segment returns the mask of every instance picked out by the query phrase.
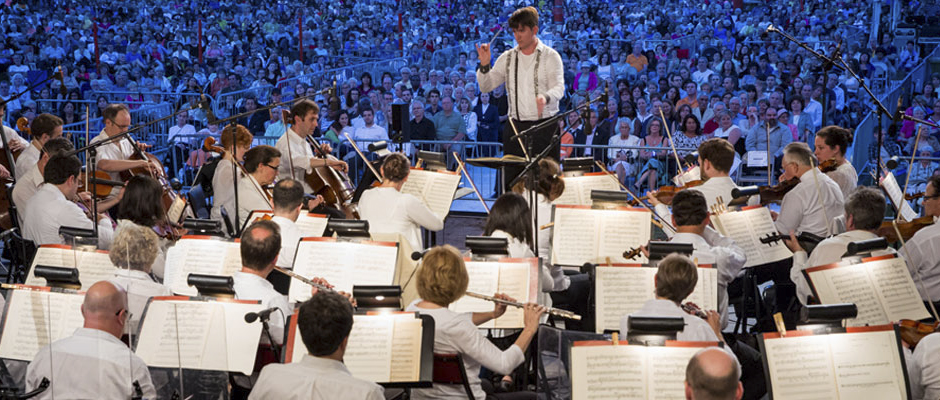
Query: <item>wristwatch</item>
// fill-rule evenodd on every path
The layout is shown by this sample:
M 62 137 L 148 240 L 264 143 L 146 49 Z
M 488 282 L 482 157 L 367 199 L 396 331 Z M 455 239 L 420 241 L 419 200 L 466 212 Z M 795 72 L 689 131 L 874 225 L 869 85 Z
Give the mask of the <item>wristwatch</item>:
M 488 73 L 490 71 L 491 67 L 488 65 L 478 65 L 478 71 L 479 71 L 484 74 Z

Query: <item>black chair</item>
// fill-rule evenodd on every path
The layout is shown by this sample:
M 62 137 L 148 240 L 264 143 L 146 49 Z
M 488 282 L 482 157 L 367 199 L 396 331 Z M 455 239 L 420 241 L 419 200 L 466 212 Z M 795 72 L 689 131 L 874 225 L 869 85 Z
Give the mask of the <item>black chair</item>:
M 9 264 L 7 270 L 6 283 L 24 283 L 26 278 L 26 274 L 37 251 L 37 246 L 33 241 L 25 239 L 21 235 L 14 231 L 4 238 L 4 248 L 8 250 Z
M 202 219 L 210 219 L 210 211 L 206 197 L 202 187 L 197 185 L 191 187 L 190 191 L 188 193 L 188 199 L 193 211 L 197 218 Z
M 467 373 L 460 354 L 441 354 L 435 353 L 433 356 L 433 374 L 432 383 L 442 384 L 462 385 L 467 395 L 470 400 L 474 399 L 473 393 L 468 381 Z

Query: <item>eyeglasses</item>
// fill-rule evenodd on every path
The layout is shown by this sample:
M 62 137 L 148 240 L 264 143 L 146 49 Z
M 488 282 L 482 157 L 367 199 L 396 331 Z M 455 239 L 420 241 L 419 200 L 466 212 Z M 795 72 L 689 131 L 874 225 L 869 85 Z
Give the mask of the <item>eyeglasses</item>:
M 930 196 L 926 196 L 926 195 L 922 198 L 925 200 L 930 200 L 940 198 L 940 193 Z
M 121 129 L 125 129 L 129 127 L 130 125 L 131 124 L 123 125 L 119 124 L 114 120 L 112 119 L 108 121 L 110 121 L 116 126 Z
M 274 166 L 266 163 L 261 164 L 265 166 L 266 166 L 274 170 L 278 170 L 279 168 L 279 164 L 278 166 Z

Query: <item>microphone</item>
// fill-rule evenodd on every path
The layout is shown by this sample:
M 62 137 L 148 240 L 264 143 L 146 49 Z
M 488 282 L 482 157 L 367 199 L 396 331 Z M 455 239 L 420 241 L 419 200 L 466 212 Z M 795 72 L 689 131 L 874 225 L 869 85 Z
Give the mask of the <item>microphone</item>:
M 759 194 L 761 192 L 757 186 L 748 186 L 746 187 L 734 188 L 731 193 L 732 197 L 736 199 L 738 198 L 750 196 Z
M 273 307 L 256 313 L 254 312 L 250 312 L 244 315 L 244 319 L 246 323 L 252 323 L 259 318 L 263 321 L 267 321 L 271 313 L 272 313 L 278 310 L 278 307 Z
M 210 100 L 203 94 L 201 94 L 199 103 L 198 103 L 197 107 L 202 110 L 206 113 L 207 120 L 207 124 L 216 124 L 217 120 L 214 115 L 212 109 Z
M 422 251 L 414 251 L 411 255 L 411 259 L 415 261 L 421 260 L 426 253 L 430 249 L 426 249 Z
M 388 144 L 386 141 L 380 141 L 376 142 L 373 142 L 368 144 L 367 148 L 369 152 L 375 152 L 377 151 L 386 149 Z
M 57 73 L 54 74 L 54 77 L 59 81 L 60 85 L 59 92 L 63 97 L 67 96 L 68 92 L 64 82 L 64 74 L 61 65 L 60 66 L 59 64 Z

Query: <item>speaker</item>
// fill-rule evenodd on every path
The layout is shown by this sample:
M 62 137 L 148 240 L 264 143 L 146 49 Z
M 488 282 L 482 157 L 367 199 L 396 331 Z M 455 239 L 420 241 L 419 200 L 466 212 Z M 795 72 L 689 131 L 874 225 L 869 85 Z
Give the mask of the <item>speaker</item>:
M 392 104 L 391 129 L 390 127 L 389 137 L 393 138 L 398 135 L 402 135 L 403 139 L 402 142 L 407 142 L 411 140 L 408 134 L 410 122 L 410 109 L 408 104 L 400 103 Z

